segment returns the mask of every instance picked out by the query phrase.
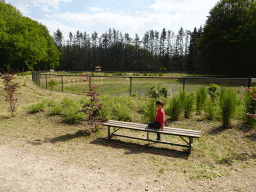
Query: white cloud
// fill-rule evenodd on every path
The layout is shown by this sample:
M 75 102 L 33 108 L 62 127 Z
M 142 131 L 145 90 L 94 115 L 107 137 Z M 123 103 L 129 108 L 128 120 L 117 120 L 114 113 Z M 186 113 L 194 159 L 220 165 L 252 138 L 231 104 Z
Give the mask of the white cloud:
M 64 40 L 68 40 L 69 36 L 69 34 L 70 32 L 75 33 L 77 30 L 77 28 L 72 27 L 68 25 L 66 25 L 57 20 L 53 19 L 49 19 L 45 20 L 46 19 L 39 19 L 41 20 L 37 20 L 37 21 L 46 26 L 51 35 L 53 36 L 54 34 L 57 30 L 57 29 L 61 29 L 60 30 L 62 33 L 64 37 Z
M 27 16 L 31 11 L 31 5 L 33 5 L 41 8 L 41 10 L 49 12 L 52 8 L 49 7 L 52 7 L 56 9 L 59 9 L 59 6 L 60 2 L 70 2 L 73 0 L 20 0 L 17 2 L 14 0 L 6 0 L 6 3 L 10 3 L 12 4 L 20 10 L 23 14 Z
M 77 29 L 81 32 L 85 31 L 91 35 L 96 30 L 100 34 L 107 32 L 109 28 L 118 30 L 124 34 L 124 33 L 128 32 L 133 39 L 136 33 L 142 38 L 146 31 L 153 29 L 161 33 L 163 28 L 167 30 L 172 30 L 176 35 L 181 26 L 185 30 L 192 30 L 196 27 L 205 24 L 206 17 L 211 9 L 218 0 L 156 0 L 154 4 L 148 6 L 132 14 L 127 12 L 127 9 L 106 8 L 96 7 L 89 7 L 89 10 L 93 13 L 75 13 L 69 12 L 63 13 L 49 14 L 45 15 L 48 19 L 38 21 L 46 25 L 51 35 L 59 28 L 67 41 L 69 32 L 76 33 Z M 72 0 L 28 0 L 25 2 L 30 2 L 37 6 L 40 6 L 42 10 L 48 11 L 53 7 L 57 9 L 60 2 L 67 2 Z M 27 13 L 28 3 L 23 2 L 22 13 Z M 135 2 L 139 3 L 147 3 L 147 0 L 142 0 Z
M 34 5 L 37 6 L 42 6 L 42 4 L 46 6 L 46 7 L 51 6 L 52 6 L 57 9 L 59 8 L 59 3 L 62 2 L 70 2 L 73 0 L 27 0 L 30 2 Z

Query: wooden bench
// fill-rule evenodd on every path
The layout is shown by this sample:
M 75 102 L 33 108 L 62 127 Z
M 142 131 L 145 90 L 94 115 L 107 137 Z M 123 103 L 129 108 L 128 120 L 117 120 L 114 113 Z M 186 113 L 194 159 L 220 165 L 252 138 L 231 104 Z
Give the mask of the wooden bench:
M 164 130 L 163 130 L 148 128 L 148 124 L 143 124 L 127 122 L 120 121 L 108 120 L 107 122 L 103 123 L 103 125 L 108 126 L 108 139 L 112 139 L 112 136 L 118 136 L 147 141 L 160 143 L 174 145 L 188 148 L 188 151 L 190 154 L 193 146 L 193 138 L 199 138 L 200 136 L 200 131 L 185 129 L 166 127 L 165 125 Z M 178 136 L 187 144 L 180 144 L 167 142 L 163 141 L 153 140 L 149 139 L 149 132 L 159 133 L 164 134 Z M 120 129 L 127 129 L 141 131 L 147 132 L 147 138 L 141 138 L 130 136 L 118 134 L 117 131 Z M 114 127 L 114 130 L 111 134 L 111 127 Z M 184 137 L 188 137 L 188 141 L 184 139 Z

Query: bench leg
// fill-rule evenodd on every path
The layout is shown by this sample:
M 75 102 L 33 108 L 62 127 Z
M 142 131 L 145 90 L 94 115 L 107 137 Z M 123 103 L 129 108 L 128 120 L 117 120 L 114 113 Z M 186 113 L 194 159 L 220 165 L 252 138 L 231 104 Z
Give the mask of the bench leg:
M 110 132 L 110 126 L 108 126 L 108 139 L 111 139 L 112 136 Z
M 190 154 L 193 146 L 193 137 L 189 137 L 189 152 Z
M 149 140 L 149 132 L 147 132 L 147 140 Z

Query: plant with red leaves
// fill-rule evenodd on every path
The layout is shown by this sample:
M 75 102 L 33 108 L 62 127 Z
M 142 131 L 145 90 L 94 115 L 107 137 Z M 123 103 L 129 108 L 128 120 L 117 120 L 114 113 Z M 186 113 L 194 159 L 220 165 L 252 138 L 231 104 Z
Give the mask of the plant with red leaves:
M 244 89 L 247 91 L 245 99 L 246 109 L 246 115 L 248 116 L 247 121 L 250 125 L 253 125 L 255 123 L 256 117 L 256 113 L 255 109 L 256 105 L 256 91 L 254 87 L 248 88 L 245 87 Z
M 14 98 L 14 95 L 17 90 L 17 88 L 20 88 L 20 86 L 18 86 L 18 83 L 13 83 L 12 80 L 16 78 L 12 77 L 14 76 L 14 73 L 10 74 L 6 73 L 4 75 L 1 73 L 0 72 L 0 77 L 5 80 L 4 81 L 5 86 L 4 90 L 6 93 L 6 101 L 9 102 L 10 106 L 8 109 L 9 110 L 12 112 L 12 118 L 13 116 L 13 112 L 17 110 L 16 109 L 17 98 Z
M 83 112 L 87 114 L 88 116 L 88 118 L 87 119 L 83 119 L 83 121 L 88 121 L 90 125 L 95 125 L 95 132 L 97 129 L 96 125 L 100 123 L 101 121 L 100 110 L 103 108 L 101 103 L 98 104 L 99 100 L 100 99 L 96 97 L 100 95 L 93 89 L 96 89 L 100 86 L 92 86 L 92 80 L 91 75 L 79 75 L 86 77 L 83 81 L 89 81 L 89 90 L 91 91 L 87 92 L 83 91 L 83 93 L 87 93 L 87 96 L 91 97 L 90 100 L 90 104 L 88 104 L 84 105 L 85 108 L 80 110 L 75 113 L 76 114 L 79 112 Z

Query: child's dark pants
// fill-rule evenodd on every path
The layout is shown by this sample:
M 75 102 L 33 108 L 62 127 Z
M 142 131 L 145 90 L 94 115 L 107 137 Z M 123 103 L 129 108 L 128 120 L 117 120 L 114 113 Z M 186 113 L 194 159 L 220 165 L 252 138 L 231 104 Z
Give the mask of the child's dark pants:
M 160 129 L 161 125 L 159 122 L 155 121 L 151 122 L 149 122 L 148 125 L 149 128 Z M 160 133 L 157 133 L 157 140 L 161 140 L 161 136 Z

